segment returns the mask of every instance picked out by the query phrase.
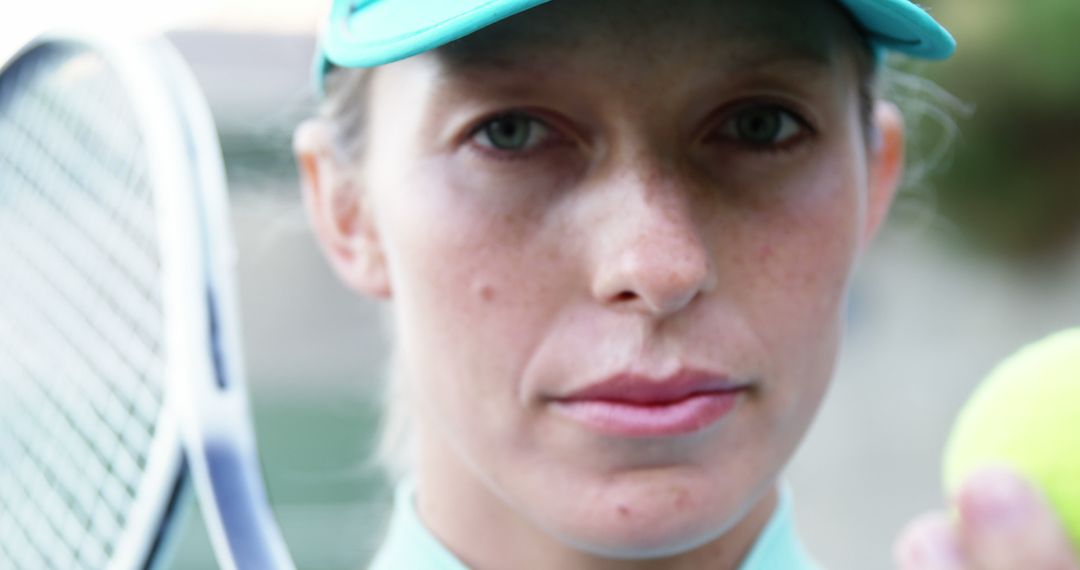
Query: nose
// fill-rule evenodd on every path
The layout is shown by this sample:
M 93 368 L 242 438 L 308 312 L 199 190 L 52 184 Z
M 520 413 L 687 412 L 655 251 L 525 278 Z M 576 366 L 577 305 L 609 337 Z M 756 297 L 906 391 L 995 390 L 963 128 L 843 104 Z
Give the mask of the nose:
M 715 280 L 714 268 L 703 234 L 703 228 L 694 218 L 693 192 L 673 174 L 654 173 L 649 175 L 635 174 L 610 185 L 603 221 L 590 231 L 596 244 L 592 291 L 597 300 L 617 310 L 637 312 L 657 319 L 679 312 L 700 295 L 713 287 Z

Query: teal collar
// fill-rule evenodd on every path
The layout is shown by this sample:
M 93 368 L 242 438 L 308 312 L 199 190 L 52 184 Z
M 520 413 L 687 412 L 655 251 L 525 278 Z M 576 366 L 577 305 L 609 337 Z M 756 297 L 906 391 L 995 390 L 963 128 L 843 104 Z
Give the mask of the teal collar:
M 399 484 L 396 492 L 395 505 L 388 533 L 369 570 L 467 570 L 469 569 L 432 535 L 420 520 L 413 505 L 415 492 L 411 479 Z M 785 487 L 781 490 L 779 504 L 739 570 L 820 570 L 820 568 L 806 553 L 796 533 L 792 518 L 790 491 Z
M 395 494 L 394 508 L 387 535 L 368 570 L 468 570 L 421 522 L 414 506 L 415 486 L 410 478 L 398 484 Z

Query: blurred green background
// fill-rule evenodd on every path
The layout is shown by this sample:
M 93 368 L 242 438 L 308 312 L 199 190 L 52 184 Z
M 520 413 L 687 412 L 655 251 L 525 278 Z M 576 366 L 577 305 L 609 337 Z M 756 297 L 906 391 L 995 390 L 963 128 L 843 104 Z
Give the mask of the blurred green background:
M 368 559 L 381 533 L 386 510 L 389 506 L 390 489 L 369 463 L 370 437 L 375 427 L 376 410 L 362 399 L 338 401 L 336 406 L 325 401 L 283 402 L 278 398 L 262 399 L 256 396 L 254 407 L 263 465 L 274 510 L 293 557 L 300 569 L 357 569 Z M 191 496 L 188 508 L 170 568 L 208 569 L 217 568 L 199 509 Z
M 949 160 L 929 189 L 942 217 L 957 226 L 951 236 L 982 255 L 993 256 L 1003 263 L 1030 264 L 1054 263 L 1075 243 L 1080 225 L 1080 35 L 1080 2 L 1069 0 L 940 0 L 930 3 L 933 13 L 950 27 L 959 40 L 960 48 L 955 58 L 941 65 L 919 66 L 921 71 L 971 107 L 959 120 L 960 134 Z

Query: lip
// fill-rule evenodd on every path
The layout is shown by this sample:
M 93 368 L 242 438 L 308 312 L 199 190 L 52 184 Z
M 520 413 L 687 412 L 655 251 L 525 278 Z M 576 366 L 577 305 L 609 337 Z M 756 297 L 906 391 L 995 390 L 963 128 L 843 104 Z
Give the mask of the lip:
M 726 374 L 699 370 L 683 370 L 671 376 L 658 378 L 635 374 L 619 374 L 552 401 L 553 410 L 601 434 L 622 437 L 656 437 L 684 435 L 700 431 L 718 422 L 733 409 L 750 384 L 732 381 Z

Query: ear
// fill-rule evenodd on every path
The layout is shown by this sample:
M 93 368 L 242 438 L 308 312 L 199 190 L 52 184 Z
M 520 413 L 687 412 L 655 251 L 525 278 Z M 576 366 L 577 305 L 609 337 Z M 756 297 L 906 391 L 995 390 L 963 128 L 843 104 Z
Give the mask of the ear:
M 334 270 L 346 285 L 360 293 L 378 298 L 390 298 L 391 290 L 385 257 L 379 235 L 370 215 L 370 199 L 361 187 L 358 169 L 344 163 L 335 147 L 330 126 L 322 119 L 311 119 L 301 124 L 294 133 L 293 146 L 301 179 L 304 204 L 318 242 Z
M 876 135 L 871 148 L 868 185 L 867 215 L 863 232 L 863 247 L 867 245 L 877 233 L 886 218 L 902 180 L 904 165 L 905 132 L 902 114 L 895 104 L 879 100 L 875 105 L 873 121 Z

